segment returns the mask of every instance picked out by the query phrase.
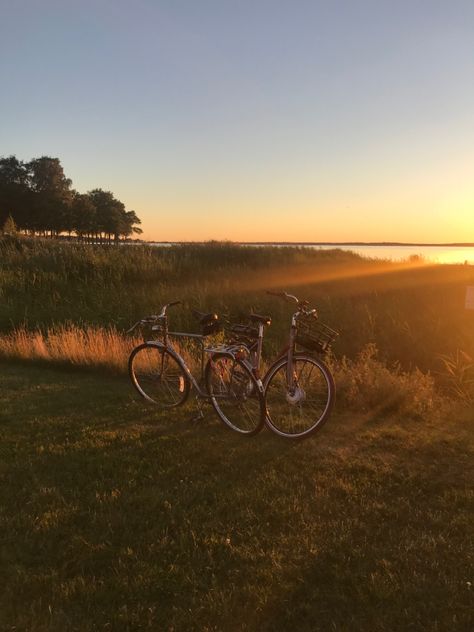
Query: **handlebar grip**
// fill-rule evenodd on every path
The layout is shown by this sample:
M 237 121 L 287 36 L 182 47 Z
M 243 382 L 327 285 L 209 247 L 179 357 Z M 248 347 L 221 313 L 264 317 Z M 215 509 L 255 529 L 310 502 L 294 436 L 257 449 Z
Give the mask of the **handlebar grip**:
M 266 289 L 266 294 L 280 297 L 284 297 L 285 295 L 285 293 L 283 292 L 278 292 L 267 290 Z
M 268 291 L 267 289 L 266 293 L 272 295 L 277 296 L 282 298 L 288 302 L 296 303 L 298 306 L 300 303 L 299 299 L 295 296 L 286 292 L 278 292 Z

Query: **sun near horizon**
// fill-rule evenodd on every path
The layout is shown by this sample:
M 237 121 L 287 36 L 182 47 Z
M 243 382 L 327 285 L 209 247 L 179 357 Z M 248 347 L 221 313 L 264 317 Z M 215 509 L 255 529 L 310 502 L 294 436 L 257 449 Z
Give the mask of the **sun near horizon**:
M 264 2 L 214 3 L 163 3 L 85 0 L 81 3 L 33 2 L 4 4 L 0 29 L 0 48 L 6 60 L 0 115 L 3 122 L 1 155 L 27 160 L 43 155 L 59 157 L 76 190 L 83 193 L 99 187 L 111 192 L 141 219 L 145 240 L 330 241 L 474 242 L 474 130 L 471 119 L 474 108 L 474 2 L 463 0 L 448 3 L 327 2 Z

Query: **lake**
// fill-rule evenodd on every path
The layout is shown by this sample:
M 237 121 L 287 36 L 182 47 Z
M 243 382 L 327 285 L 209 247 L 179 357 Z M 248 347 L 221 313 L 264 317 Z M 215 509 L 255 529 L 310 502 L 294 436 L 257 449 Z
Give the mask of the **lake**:
M 388 259 L 394 261 L 401 261 L 409 259 L 411 257 L 418 256 L 429 262 L 446 264 L 465 263 L 474 264 L 474 247 L 465 246 L 417 245 L 369 245 L 345 244 L 343 245 L 315 245 L 309 247 L 323 249 L 329 249 L 338 248 L 355 252 L 365 257 L 380 259 Z

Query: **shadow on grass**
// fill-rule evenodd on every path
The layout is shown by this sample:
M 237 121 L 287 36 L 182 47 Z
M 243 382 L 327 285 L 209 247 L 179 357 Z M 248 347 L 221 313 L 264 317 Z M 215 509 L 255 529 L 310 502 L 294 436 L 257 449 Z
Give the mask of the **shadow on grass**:
M 305 442 L 287 442 L 265 431 L 250 440 L 230 432 L 209 411 L 203 423 L 189 424 L 193 406 L 163 414 L 142 405 L 125 378 L 3 366 L 0 402 L 2 411 L 2 519 L 6 533 L 1 562 L 4 584 L 2 613 L 5 629 L 74 630 L 106 629 L 245 630 L 378 630 L 425 629 L 423 621 L 463 621 L 467 565 L 460 561 L 469 530 L 467 460 L 470 448 L 463 434 L 399 422 L 378 427 L 365 421 L 336 415 L 320 434 Z M 438 600 L 442 592 L 446 610 Z

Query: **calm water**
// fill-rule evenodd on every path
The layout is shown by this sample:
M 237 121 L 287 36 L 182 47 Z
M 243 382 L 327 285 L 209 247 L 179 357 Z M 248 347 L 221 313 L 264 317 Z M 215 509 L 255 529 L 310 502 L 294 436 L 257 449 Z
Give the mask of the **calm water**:
M 336 245 L 332 244 L 330 245 L 304 245 L 304 247 L 327 250 L 337 248 L 355 252 L 365 257 L 380 259 L 386 259 L 394 261 L 402 261 L 414 256 L 419 256 L 428 262 L 447 264 L 460 263 L 466 263 L 474 265 L 474 247 L 456 246 L 442 246 L 380 245 L 360 245 L 354 244 Z M 290 247 L 291 244 L 276 244 L 270 244 L 276 247 Z M 168 242 L 165 243 L 156 243 L 151 245 L 164 246 L 173 245 Z M 271 245 L 269 244 L 251 244 L 258 246 Z
M 442 246 L 383 246 L 375 245 L 371 246 L 347 245 L 336 247 L 346 250 L 350 250 L 359 254 L 365 257 L 380 259 L 388 259 L 394 261 L 399 261 L 406 260 L 414 256 L 419 256 L 427 261 L 437 263 L 465 263 L 474 264 L 474 247 Z M 334 248 L 336 246 L 310 246 L 315 248 L 328 249 Z

